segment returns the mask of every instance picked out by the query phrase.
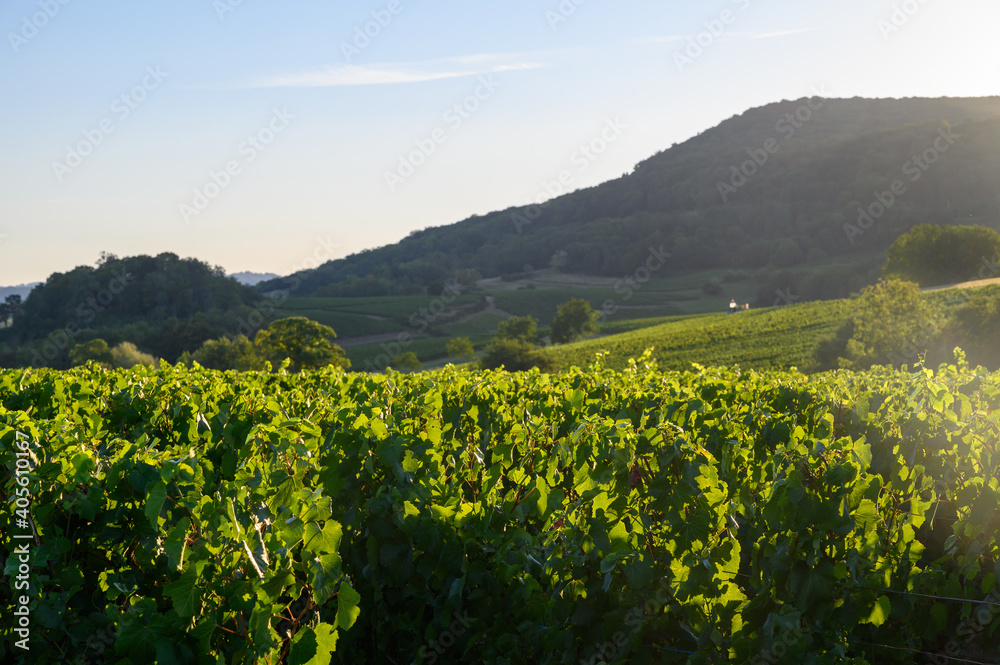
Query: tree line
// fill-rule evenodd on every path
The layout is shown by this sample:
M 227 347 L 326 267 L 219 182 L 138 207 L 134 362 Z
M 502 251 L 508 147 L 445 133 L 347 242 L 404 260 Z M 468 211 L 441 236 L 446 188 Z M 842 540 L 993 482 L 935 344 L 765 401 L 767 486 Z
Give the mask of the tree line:
M 196 349 L 205 342 L 237 330 L 242 322 L 259 308 L 264 298 L 254 290 L 226 277 L 224 270 L 192 258 L 182 259 L 171 253 L 120 258 L 105 252 L 95 266 L 80 266 L 64 273 L 54 273 L 42 284 L 35 287 L 24 302 L 9 297 L 0 315 L 8 324 L 0 330 L 0 366 L 47 366 L 64 369 L 73 363 L 69 353 L 76 345 L 103 338 L 111 347 L 127 342 L 156 357 L 173 362 L 184 352 Z

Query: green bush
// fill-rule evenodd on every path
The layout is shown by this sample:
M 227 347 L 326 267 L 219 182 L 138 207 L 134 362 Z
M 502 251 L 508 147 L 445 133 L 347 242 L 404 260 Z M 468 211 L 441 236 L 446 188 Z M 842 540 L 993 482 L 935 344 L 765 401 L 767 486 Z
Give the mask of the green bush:
M 101 339 L 95 339 L 83 343 L 77 344 L 70 350 L 70 359 L 73 366 L 77 366 L 85 364 L 89 361 L 94 361 L 108 367 L 112 366 L 115 360 L 111 349 L 105 340 Z
M 522 341 L 529 344 L 534 344 L 538 339 L 537 321 L 534 317 L 528 316 L 520 316 L 507 319 L 501 322 L 498 326 L 496 339 L 515 340 Z
M 256 346 L 245 336 L 239 335 L 234 338 L 225 337 L 207 341 L 194 353 L 187 356 L 185 360 L 190 359 L 209 369 L 224 370 L 257 371 L 262 369 L 264 361 L 260 355 Z
M 475 349 L 470 339 L 466 337 L 458 337 L 451 339 L 447 344 L 445 349 L 450 356 L 472 360 L 475 356 Z
M 846 344 L 845 356 L 840 359 L 840 365 L 845 368 L 864 369 L 877 364 L 892 364 L 896 366 L 915 363 L 932 347 L 942 328 L 940 317 L 924 300 L 916 284 L 897 280 L 888 280 L 866 288 L 858 299 L 856 309 L 847 325 L 851 327 L 851 335 Z
M 982 226 L 942 226 L 925 224 L 914 227 L 910 232 L 899 237 L 888 249 L 888 259 L 882 274 L 887 278 L 913 281 L 923 287 L 966 282 L 997 275 L 983 271 L 984 262 L 995 258 L 1000 252 L 1000 233 Z
M 947 336 L 950 344 L 960 345 L 967 352 L 970 362 L 994 369 L 1000 368 L 1000 296 L 1000 286 L 992 286 L 975 290 L 969 300 L 955 311 L 949 324 Z
M 578 298 L 570 300 L 559 306 L 556 316 L 551 325 L 551 337 L 553 342 L 560 344 L 570 342 L 580 337 L 598 332 L 598 322 L 600 315 L 593 309 L 588 301 Z
M 401 354 L 391 361 L 391 366 L 396 369 L 406 372 L 413 372 L 422 370 L 422 365 L 417 356 L 413 351 L 408 351 Z
M 142 352 L 132 342 L 122 342 L 111 349 L 112 361 L 113 366 L 119 368 L 130 368 L 139 365 L 150 367 L 156 367 L 156 360 L 152 355 Z
M 290 360 L 289 371 L 296 372 L 306 369 L 315 369 L 327 366 L 337 366 L 346 369 L 350 367 L 350 360 L 346 358 L 342 348 L 332 342 L 336 335 L 333 329 L 304 317 L 289 317 L 271 323 L 268 328 L 257 333 L 254 342 L 262 357 L 278 366 L 286 359 Z
M 498 369 L 502 367 L 509 371 L 526 371 L 536 367 L 545 372 L 555 371 L 555 363 L 546 354 L 524 341 L 516 339 L 506 339 L 496 338 L 486 347 L 484 355 L 480 361 L 481 367 L 485 369 Z

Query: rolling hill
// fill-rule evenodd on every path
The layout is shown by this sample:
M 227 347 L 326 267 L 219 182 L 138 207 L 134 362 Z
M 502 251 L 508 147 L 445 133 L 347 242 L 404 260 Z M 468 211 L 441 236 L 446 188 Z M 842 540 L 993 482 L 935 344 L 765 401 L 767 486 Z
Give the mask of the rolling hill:
M 783 101 L 748 111 L 639 163 L 631 173 L 601 185 L 560 196 L 539 206 L 512 208 L 413 233 L 398 243 L 332 261 L 308 272 L 259 284 L 261 292 L 294 288 L 296 296 L 372 296 L 421 294 L 473 271 L 483 277 L 515 276 L 554 265 L 568 273 L 601 276 L 633 275 L 655 253 L 671 255 L 657 276 L 720 268 L 769 271 L 798 270 L 790 287 L 807 299 L 844 297 L 857 288 L 851 279 L 860 274 L 873 279 L 892 240 L 917 224 L 958 222 L 999 227 L 1000 203 L 993 176 L 1000 166 L 1000 97 L 969 99 L 806 99 Z

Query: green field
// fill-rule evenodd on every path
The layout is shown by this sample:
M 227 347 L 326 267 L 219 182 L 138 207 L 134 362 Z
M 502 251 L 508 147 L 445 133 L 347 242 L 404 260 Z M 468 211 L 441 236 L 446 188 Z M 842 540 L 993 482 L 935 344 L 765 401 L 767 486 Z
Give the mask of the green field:
M 665 369 L 690 370 L 692 363 L 708 366 L 739 366 L 746 369 L 787 369 L 793 367 L 808 370 L 815 364 L 815 352 L 821 341 L 834 335 L 848 317 L 851 310 L 851 301 L 828 301 L 736 313 L 680 317 L 666 322 L 605 337 L 599 337 L 548 349 L 560 367 L 587 366 L 599 352 L 607 352 L 605 363 L 616 370 L 626 367 L 629 359 L 638 357 L 647 349 L 653 349 L 653 356 Z M 630 322 L 617 328 L 627 328 L 639 322 Z M 613 323 L 605 329 L 616 330 Z
M 802 663 L 813 665 L 937 662 L 997 662 L 1000 639 L 1000 458 L 1000 376 L 960 365 L 907 373 L 884 368 L 813 375 L 716 369 L 692 373 L 665 372 L 647 360 L 624 372 L 596 368 L 559 374 L 443 371 L 410 375 L 350 374 L 331 369 L 294 375 L 159 368 L 0 371 L 0 458 L 9 472 L 0 487 L 0 514 L 9 535 L 0 542 L 6 576 L 0 595 L 7 617 L 22 616 L 21 633 L 7 631 L 0 643 L 0 660 L 40 663 L 188 664 L 521 663 Z M 27 655 L 14 642 L 30 638 Z

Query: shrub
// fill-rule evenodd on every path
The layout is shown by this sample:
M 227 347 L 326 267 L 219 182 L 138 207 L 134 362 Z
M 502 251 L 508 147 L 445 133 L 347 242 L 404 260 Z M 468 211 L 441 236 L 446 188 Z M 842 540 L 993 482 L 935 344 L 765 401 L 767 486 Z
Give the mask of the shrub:
M 104 339 L 95 339 L 84 343 L 76 344 L 70 351 L 70 359 L 73 366 L 83 365 L 90 361 L 95 361 L 105 366 L 110 367 L 114 365 L 115 359 L 111 349 Z
M 496 338 L 500 339 L 521 341 L 530 344 L 534 344 L 538 339 L 537 320 L 530 316 L 521 316 L 507 319 L 501 322 L 498 326 Z
M 446 350 L 449 355 L 454 357 L 463 358 L 471 360 L 475 357 L 475 350 L 471 340 L 465 337 L 457 337 L 450 340 L 446 346 Z
M 206 368 L 220 370 L 226 370 L 253 371 L 262 369 L 264 360 L 260 355 L 256 346 L 246 337 L 241 334 L 234 338 L 225 337 L 206 341 L 190 358 Z
M 404 352 L 392 360 L 391 366 L 401 371 L 408 372 L 420 371 L 422 369 L 422 365 L 415 353 L 411 351 Z
M 839 361 L 842 367 L 853 369 L 863 369 L 878 364 L 904 365 L 916 362 L 921 354 L 930 349 L 941 330 L 941 323 L 938 316 L 924 300 L 916 284 L 891 279 L 866 288 L 858 300 L 857 307 L 848 324 L 853 330 L 847 342 L 845 356 Z
M 924 224 L 915 227 L 908 233 L 899 237 L 889 248 L 883 274 L 888 279 L 903 279 L 913 281 L 924 287 L 964 282 L 995 275 L 985 275 L 983 268 L 984 262 L 1000 254 L 1000 234 L 988 228 L 979 226 L 943 226 Z
M 305 369 L 314 369 L 331 365 L 346 368 L 350 368 L 350 361 L 346 357 L 342 348 L 332 342 L 336 335 L 333 329 L 304 317 L 289 317 L 271 323 L 268 328 L 257 333 L 254 342 L 263 358 L 270 361 L 275 365 L 279 365 L 286 359 L 290 360 L 289 371 L 294 372 Z
M 591 306 L 589 302 L 583 299 L 573 299 L 559 306 L 556 316 L 551 325 L 551 336 L 554 343 L 566 343 L 583 336 L 596 333 L 598 329 L 599 314 Z
M 122 342 L 111 349 L 112 359 L 112 366 L 119 368 L 129 368 L 138 365 L 142 365 L 152 367 L 156 366 L 156 360 L 152 355 L 142 352 L 131 342 Z
M 553 372 L 556 364 L 545 354 L 525 341 L 514 339 L 497 339 L 493 340 L 486 348 L 480 364 L 483 369 L 498 369 L 502 367 L 509 371 L 526 371 L 536 367 L 545 372 Z

